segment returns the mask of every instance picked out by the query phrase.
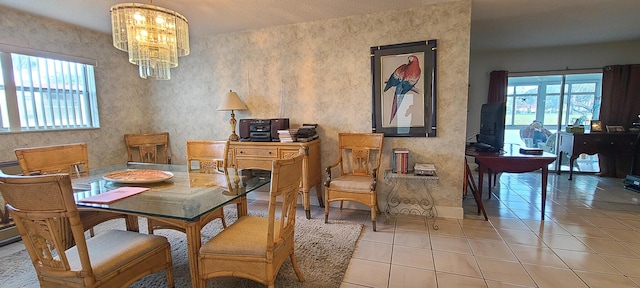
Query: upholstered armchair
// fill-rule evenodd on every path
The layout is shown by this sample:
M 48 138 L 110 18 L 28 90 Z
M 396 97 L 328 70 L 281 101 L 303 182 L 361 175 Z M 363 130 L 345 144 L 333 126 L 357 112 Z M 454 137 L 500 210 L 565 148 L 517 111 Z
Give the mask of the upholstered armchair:
M 325 183 L 325 223 L 328 223 L 330 206 L 330 202 L 339 201 L 341 210 L 343 201 L 351 201 L 360 203 L 368 206 L 371 210 L 371 214 L 373 231 L 376 231 L 376 219 L 379 208 L 377 200 L 377 178 L 380 165 L 383 145 L 384 134 L 380 133 L 340 133 L 338 136 L 339 140 L 338 151 L 338 158 L 335 163 L 326 168 L 327 180 Z

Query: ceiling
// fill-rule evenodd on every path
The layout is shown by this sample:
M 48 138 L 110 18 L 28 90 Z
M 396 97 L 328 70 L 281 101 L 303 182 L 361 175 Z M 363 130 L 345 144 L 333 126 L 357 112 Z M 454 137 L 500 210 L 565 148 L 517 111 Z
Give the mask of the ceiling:
M 637 20 L 640 13 L 640 0 L 472 0 L 472 21 L 471 50 L 499 50 L 608 42 L 640 39 L 640 25 Z M 281 25 L 403 9 L 424 5 L 455 1 L 456 0 L 404 0 L 400 1 L 376 0 L 196 0 L 186 1 L 156 0 L 153 5 L 175 10 L 185 16 L 189 21 L 191 37 L 197 37 Z M 106 33 L 111 33 L 109 8 L 115 4 L 133 1 L 105 0 L 0 0 L 0 5 L 55 19 Z M 145 1 L 134 1 L 140 3 L 149 3 Z

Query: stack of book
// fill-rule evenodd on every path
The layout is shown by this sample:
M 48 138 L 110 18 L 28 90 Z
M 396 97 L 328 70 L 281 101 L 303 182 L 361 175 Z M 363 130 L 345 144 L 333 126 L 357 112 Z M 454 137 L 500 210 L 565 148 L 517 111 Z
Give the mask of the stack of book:
M 394 148 L 393 151 L 392 172 L 394 173 L 407 174 L 409 171 L 408 166 L 409 168 L 408 162 L 409 150 L 405 148 Z
M 295 142 L 296 140 L 297 133 L 297 129 L 287 129 L 285 130 L 278 130 L 278 135 L 281 143 L 286 143 Z

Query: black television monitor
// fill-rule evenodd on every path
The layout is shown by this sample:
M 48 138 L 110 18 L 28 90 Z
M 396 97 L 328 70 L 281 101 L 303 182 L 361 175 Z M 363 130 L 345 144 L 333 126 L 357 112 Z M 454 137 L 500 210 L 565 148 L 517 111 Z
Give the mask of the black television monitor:
M 479 143 L 475 146 L 481 150 L 494 151 L 498 151 L 502 150 L 504 143 L 505 124 L 506 106 L 506 102 L 497 102 L 495 103 L 483 104 L 481 108 L 480 130 L 477 141 Z

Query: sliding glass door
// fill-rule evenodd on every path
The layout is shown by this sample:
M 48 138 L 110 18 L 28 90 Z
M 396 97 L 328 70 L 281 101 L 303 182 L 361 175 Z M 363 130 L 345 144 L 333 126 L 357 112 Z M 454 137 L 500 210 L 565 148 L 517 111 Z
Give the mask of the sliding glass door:
M 596 71 L 531 73 L 510 73 L 507 92 L 507 105 L 505 143 L 512 143 L 524 146 L 542 148 L 546 151 L 556 154 L 556 133 L 565 129 L 567 125 L 577 123 L 582 124 L 588 132 L 590 120 L 598 120 L 601 98 L 601 91 L 602 75 L 601 70 Z M 577 160 L 574 169 L 586 172 L 598 172 L 597 156 L 581 155 Z M 562 170 L 568 170 L 568 162 L 564 158 Z

